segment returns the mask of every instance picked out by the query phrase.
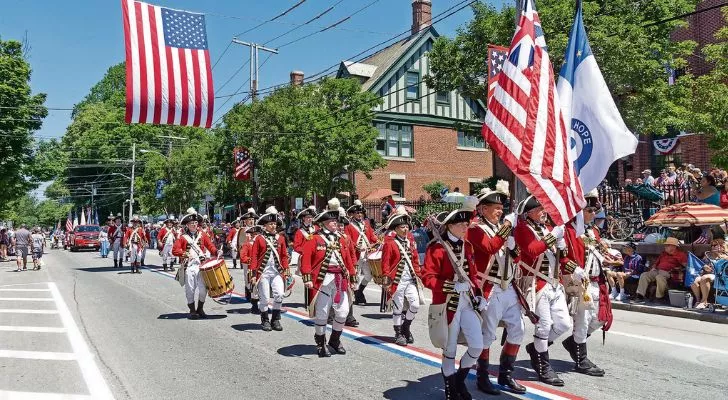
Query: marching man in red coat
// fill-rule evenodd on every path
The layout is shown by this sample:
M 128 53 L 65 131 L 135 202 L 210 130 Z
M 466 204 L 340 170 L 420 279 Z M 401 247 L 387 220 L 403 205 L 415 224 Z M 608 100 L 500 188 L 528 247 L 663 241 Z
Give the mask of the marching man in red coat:
M 535 326 L 534 341 L 525 347 L 531 359 L 532 368 L 536 371 L 540 381 L 555 386 L 563 386 L 564 382 L 551 367 L 548 350 L 548 346 L 561 335 L 571 330 L 572 325 L 567 306 L 564 289 L 559 280 L 560 253 L 565 250 L 566 245 L 563 239 L 564 231 L 563 225 L 549 229 L 544 225 L 547 216 L 542 206 L 534 196 L 530 196 L 518 205 L 517 211 L 521 218 L 516 225 L 513 234 L 520 253 L 520 265 L 523 275 L 521 282 L 525 294 L 531 303 L 531 307 L 539 318 L 538 324 Z
M 124 255 L 124 248 L 123 244 L 124 234 L 124 229 L 122 225 L 122 219 L 120 214 L 114 218 L 113 225 L 109 227 L 108 236 L 111 247 L 113 251 L 114 267 L 119 267 L 121 269 Z
M 249 268 L 252 251 L 252 247 L 255 237 L 262 232 L 262 228 L 256 225 L 255 222 L 258 216 L 253 208 L 249 208 L 246 213 L 241 216 L 242 225 L 241 230 L 244 231 L 244 238 L 238 237 L 237 243 L 241 266 L 245 280 L 245 292 L 246 298 L 251 304 L 251 313 L 256 314 L 260 313 L 258 305 L 259 297 L 257 292 L 254 288 L 253 280 Z
M 367 254 L 370 248 L 374 247 L 378 240 L 372 228 L 369 223 L 364 217 L 364 207 L 361 201 L 357 199 L 352 206 L 347 209 L 347 213 L 351 215 L 350 223 L 346 228 L 346 233 L 354 243 L 357 249 L 357 268 L 361 276 L 359 287 L 354 291 L 354 305 L 366 305 L 366 299 L 364 295 L 364 290 L 369 282 L 373 279 L 370 268 L 367 262 Z
M 143 255 L 143 250 L 147 245 L 147 235 L 144 229 L 141 225 L 141 219 L 135 215 L 131 220 L 132 224 L 132 228 L 127 230 L 125 233 L 123 243 L 125 248 L 129 251 L 131 267 L 131 273 L 141 273 L 139 267 L 141 263 Z
M 511 378 L 517 354 L 524 336 L 525 329 L 522 314 L 522 308 L 515 290 L 513 281 L 517 268 L 513 260 L 516 256 L 515 241 L 511 233 L 518 220 L 515 213 L 507 215 L 501 224 L 504 204 L 509 200 L 509 186 L 507 181 L 498 181 L 495 190 L 484 188 L 478 196 L 479 202 L 477 208 L 480 218 L 478 222 L 471 225 L 466 234 L 466 239 L 474 246 L 474 256 L 478 271 L 478 282 L 487 300 L 487 309 L 481 313 L 484 348 L 478 361 L 477 383 L 479 390 L 492 395 L 497 395 L 501 392 L 493 386 L 489 378 L 488 370 L 489 364 L 489 347 L 496 339 L 496 331 L 500 322 L 504 322 L 507 334 L 505 347 L 501 350 L 498 383 L 513 392 L 521 394 L 526 393 L 526 388 Z
M 164 222 L 165 226 L 160 229 L 157 235 L 158 250 L 159 249 L 162 259 L 164 272 L 168 270 L 168 266 L 174 272 L 174 260 L 175 258 L 172 254 L 173 245 L 179 235 L 175 227 L 176 220 L 174 215 L 169 215 Z
M 231 251 L 232 265 L 233 269 L 237 268 L 238 253 L 238 249 L 237 245 L 238 235 L 242 233 L 240 227 L 240 218 L 233 221 L 232 226 L 229 231 L 226 237 L 226 241 Z
M 343 243 L 342 252 L 349 251 L 349 257 L 353 266 L 354 270 L 356 270 L 356 248 L 353 242 L 346 232 L 346 228 L 350 223 L 346 210 L 342 207 L 339 207 L 338 233 L 344 241 Z M 358 327 L 359 323 L 354 316 L 354 307 L 350 304 L 349 311 L 346 319 L 345 326 L 354 327 Z M 328 323 L 332 323 L 332 316 L 330 313 Z M 308 300 L 308 290 L 305 294 Z M 349 296 L 350 303 L 352 299 L 352 296 Z M 355 272 L 353 276 L 356 276 Z
M 415 343 L 410 327 L 420 307 L 420 292 L 418 282 L 421 278 L 422 273 L 419 261 L 416 244 L 408 235 L 411 228 L 411 218 L 403 207 L 401 207 L 391 214 L 385 225 L 385 229 L 394 233 L 394 235 L 385 235 L 382 251 L 382 270 L 385 282 L 384 286 L 388 293 L 388 297 L 391 301 L 395 344 L 402 346 Z M 409 306 L 404 310 L 404 302 L 405 298 Z
M 578 215 L 566 225 L 565 236 L 568 252 L 562 263 L 562 271 L 565 275 L 561 278 L 568 294 L 574 294 L 568 299 L 576 303 L 576 312 L 573 317 L 573 334 L 562 342 L 575 364 L 574 371 L 592 376 L 604 376 L 604 371 L 587 358 L 587 338 L 596 330 L 600 328 L 608 330 L 612 322 L 611 305 L 607 289 L 607 284 L 602 265 L 603 256 L 600 250 L 601 240 L 598 229 L 592 225 L 596 214 L 601 207 L 596 189 L 584 196 L 588 204 L 583 211 L 583 226 Z
M 218 251 L 208 236 L 198 229 L 202 219 L 193 208 L 189 208 L 186 215 L 182 218 L 181 223 L 184 227 L 184 233 L 174 241 L 172 254 L 180 259 L 180 268 L 177 273 L 182 275 L 181 279 L 184 279 L 184 288 L 191 319 L 207 317 L 203 308 L 207 294 L 207 290 L 200 272 L 200 266 L 206 259 L 206 253 L 217 254 L 218 258 L 222 257 L 222 250 Z M 197 309 L 195 307 L 195 292 L 198 293 Z
M 339 207 L 339 199 L 333 199 L 328 202 L 327 209 L 315 217 L 314 221 L 322 226 L 304 246 L 301 258 L 301 271 L 304 284 L 309 293 L 310 301 L 307 305 L 309 312 L 315 323 L 315 333 L 314 337 L 319 357 L 329 357 L 331 354 L 327 346 L 325 333 L 330 309 L 333 309 L 334 315 L 332 326 L 332 333 L 328 343 L 336 353 L 345 355 L 346 351 L 340 339 L 342 332 L 350 307 L 350 293 L 356 281 L 356 273 L 346 239 L 338 233 Z
M 282 331 L 282 326 L 280 320 L 285 288 L 284 282 L 290 274 L 286 238 L 282 235 L 277 233 L 278 226 L 283 224 L 275 207 L 269 207 L 261 217 L 255 223 L 263 227 L 263 232 L 255 237 L 251 251 L 251 259 L 249 267 L 253 285 L 257 285 L 259 300 L 259 308 L 261 316 L 262 331 Z M 269 321 L 269 296 L 271 292 L 273 302 L 271 316 Z
M 470 370 L 483 350 L 483 338 L 479 312 L 487 306 L 477 285 L 477 271 L 473 254 L 473 247 L 464 237 L 478 201 L 476 197 L 466 197 L 461 209 L 446 213 L 437 214 L 440 225 L 432 228 L 435 239 L 428 245 L 425 256 L 423 278 L 424 285 L 432 291 L 432 304 L 429 311 L 430 339 L 434 346 L 442 349 L 442 373 L 444 378 L 446 399 L 472 399 L 464 382 Z M 467 343 L 467 350 L 460 360 L 460 368 L 456 370 L 455 361 L 459 334 L 464 336 Z
M 293 239 L 293 250 L 291 256 L 291 268 L 296 268 L 297 275 L 300 275 L 300 259 L 305 244 L 312 239 L 316 229 L 316 228 L 312 221 L 317 214 L 315 207 L 312 205 L 299 212 L 296 217 L 300 222 L 299 228 L 295 231 Z M 309 300 L 308 295 L 308 290 L 304 290 L 304 304 L 308 304 Z

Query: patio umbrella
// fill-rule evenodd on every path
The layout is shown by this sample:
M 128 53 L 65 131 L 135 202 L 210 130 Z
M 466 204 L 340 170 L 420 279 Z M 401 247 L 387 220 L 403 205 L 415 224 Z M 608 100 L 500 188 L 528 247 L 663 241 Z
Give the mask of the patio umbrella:
M 648 226 L 674 227 L 707 226 L 728 223 L 728 211 L 714 205 L 699 203 L 681 203 L 665 207 L 658 211 L 644 223 Z
M 445 195 L 441 200 L 444 202 L 449 203 L 462 203 L 464 200 L 466 196 L 462 193 L 458 192 L 450 192 Z
M 389 189 L 375 189 L 361 199 L 363 201 L 380 200 L 389 196 L 399 195 L 399 193 Z

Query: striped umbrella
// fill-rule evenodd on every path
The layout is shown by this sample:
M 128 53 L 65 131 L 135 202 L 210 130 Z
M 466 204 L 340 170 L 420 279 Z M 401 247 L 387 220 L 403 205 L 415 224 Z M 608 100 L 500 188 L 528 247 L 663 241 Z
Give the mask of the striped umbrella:
M 648 226 L 675 227 L 704 226 L 723 224 L 728 224 L 728 211 L 714 205 L 699 203 L 681 203 L 670 206 L 664 207 L 649 218 L 644 224 Z

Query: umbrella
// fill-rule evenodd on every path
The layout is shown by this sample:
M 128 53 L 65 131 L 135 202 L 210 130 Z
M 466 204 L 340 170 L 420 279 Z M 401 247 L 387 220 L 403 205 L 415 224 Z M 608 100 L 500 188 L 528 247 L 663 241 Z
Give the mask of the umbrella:
M 399 195 L 399 193 L 389 189 L 376 189 L 371 192 L 361 199 L 362 201 L 375 200 L 380 200 L 389 196 Z
M 640 198 L 646 199 L 650 201 L 657 202 L 661 201 L 665 199 L 664 193 L 657 189 L 652 186 L 645 184 L 638 185 L 626 185 L 625 190 L 634 194 Z
M 699 203 L 681 203 L 666 207 L 658 211 L 645 222 L 645 225 L 650 226 L 675 227 L 704 226 L 715 225 L 724 223 L 728 223 L 728 211 L 714 205 Z
M 441 200 L 444 202 L 451 203 L 463 203 L 466 196 L 463 193 L 457 192 L 450 192 L 445 195 Z

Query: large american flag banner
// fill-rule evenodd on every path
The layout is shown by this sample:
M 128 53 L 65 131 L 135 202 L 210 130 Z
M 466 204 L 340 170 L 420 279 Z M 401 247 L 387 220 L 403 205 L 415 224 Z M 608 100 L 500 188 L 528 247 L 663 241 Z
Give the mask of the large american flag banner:
M 488 44 L 488 50 L 487 59 L 488 67 L 488 84 L 487 101 L 490 102 L 498 82 L 499 73 L 502 71 L 503 65 L 508 55 L 508 49 L 507 47 L 492 45 Z
M 66 225 L 65 227 L 67 232 L 71 232 L 73 229 L 73 225 L 71 211 L 69 211 L 67 216 Z
M 234 178 L 237 180 L 250 180 L 252 175 L 253 167 L 253 161 L 251 157 L 248 149 L 244 147 L 235 147 L 233 151 L 234 159 Z
M 214 100 L 212 76 L 204 15 L 200 14 L 160 7 L 137 1 L 122 0 L 126 56 L 126 114 L 125 119 L 127 123 L 144 123 L 210 127 L 212 123 Z
M 519 23 L 508 51 L 508 57 L 503 66 L 489 104 L 482 132 L 485 139 L 498 155 L 540 202 L 556 224 L 563 224 L 575 216 L 586 204 L 573 161 L 575 156 L 568 146 L 569 132 L 565 126 L 554 79 L 553 71 L 539 17 L 532 0 L 525 0 Z

